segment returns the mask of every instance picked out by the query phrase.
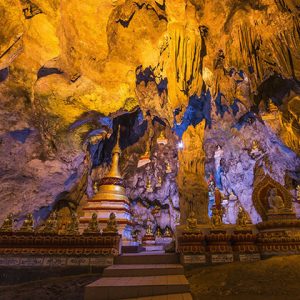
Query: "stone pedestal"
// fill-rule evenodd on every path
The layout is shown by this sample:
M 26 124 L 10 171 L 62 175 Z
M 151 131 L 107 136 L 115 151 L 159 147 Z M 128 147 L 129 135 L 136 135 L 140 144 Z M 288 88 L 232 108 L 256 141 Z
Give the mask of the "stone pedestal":
M 178 241 L 177 250 L 180 254 L 204 254 L 205 252 L 205 238 L 202 232 L 184 232 L 183 231 L 182 236 L 178 237 Z
M 156 241 L 155 243 L 155 239 L 154 235 L 148 234 L 146 234 L 142 239 L 143 245 L 155 245 Z
M 227 234 L 226 230 L 218 229 L 214 229 L 216 230 L 211 230 L 209 234 L 206 236 L 207 246 L 207 250 L 209 253 L 210 259 L 212 263 L 226 263 L 233 262 L 233 254 L 231 244 L 231 235 Z
M 239 229 L 238 229 L 233 232 L 231 242 L 232 240 L 232 248 L 234 253 L 235 259 L 235 260 L 240 261 L 245 261 L 243 262 L 260 260 L 260 254 L 256 243 L 257 239 L 257 235 L 249 228 L 245 227 L 247 228 Z
M 258 246 L 260 251 L 263 256 L 277 255 L 300 254 L 300 220 L 296 218 L 295 214 L 291 213 L 282 213 L 278 214 L 268 214 L 268 220 L 257 224 L 257 227 L 259 231 L 258 238 Z

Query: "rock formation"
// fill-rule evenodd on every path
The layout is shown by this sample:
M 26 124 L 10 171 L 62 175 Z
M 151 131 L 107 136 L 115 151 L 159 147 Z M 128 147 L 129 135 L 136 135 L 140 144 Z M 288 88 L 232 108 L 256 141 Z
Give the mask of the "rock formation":
M 79 209 L 86 198 L 92 196 L 92 181 L 104 176 L 111 159 L 111 152 L 117 126 L 121 124 L 121 146 L 124 151 L 122 168 L 127 185 L 128 196 L 132 201 L 134 210 L 137 205 L 148 215 L 157 205 L 162 217 L 152 221 L 158 226 L 174 228 L 180 213 L 183 221 L 187 216 L 192 205 L 199 222 L 206 222 L 208 201 L 206 180 L 212 172 L 224 198 L 233 192 L 254 223 L 260 220 L 251 200 L 255 170 L 259 168 L 283 185 L 293 194 L 299 181 L 300 127 L 300 60 L 299 49 L 300 39 L 299 4 L 297 0 L 206 1 L 202 0 L 88 0 L 84 1 L 16 0 L 0 0 L 0 197 L 1 201 L 0 222 L 12 211 L 20 227 L 27 213 L 33 213 L 36 225 L 54 209 L 59 210 L 66 207 L 72 211 Z M 137 169 L 137 162 L 144 151 L 149 127 L 146 118 L 150 114 L 155 133 L 152 139 L 151 164 Z M 148 194 L 145 189 L 147 176 L 156 185 L 158 176 L 162 176 L 162 186 Z M 219 170 L 215 170 L 215 152 L 219 144 L 223 151 Z M 156 140 L 162 128 L 166 133 L 168 145 L 157 145 Z M 251 152 L 254 139 L 260 144 L 260 149 Z M 172 173 L 165 174 L 165 161 L 170 163 Z M 177 149 L 181 141 L 184 149 Z

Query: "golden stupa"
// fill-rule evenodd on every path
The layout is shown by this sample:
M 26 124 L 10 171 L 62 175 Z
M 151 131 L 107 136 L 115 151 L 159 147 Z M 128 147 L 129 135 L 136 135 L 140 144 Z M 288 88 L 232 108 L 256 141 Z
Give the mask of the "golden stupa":
M 112 162 L 110 170 L 106 176 L 99 181 L 99 187 L 93 198 L 88 201 L 84 208 L 83 206 L 84 216 L 80 218 L 80 222 L 85 229 L 93 214 L 96 213 L 99 221 L 100 229 L 104 228 L 111 213 L 115 213 L 118 226 L 118 231 L 122 236 L 122 240 L 130 240 L 131 238 L 132 225 L 130 209 L 130 203 L 127 197 L 124 185 L 124 181 L 119 169 L 119 162 L 121 151 L 119 144 L 119 139 L 120 133 L 118 128 L 117 141 L 112 152 Z

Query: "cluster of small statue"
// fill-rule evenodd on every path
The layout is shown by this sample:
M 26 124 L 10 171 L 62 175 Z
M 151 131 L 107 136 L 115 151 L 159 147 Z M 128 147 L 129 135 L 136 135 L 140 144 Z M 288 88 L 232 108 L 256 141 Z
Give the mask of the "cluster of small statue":
M 157 227 L 155 234 L 156 237 L 159 238 L 165 237 L 168 238 L 172 237 L 172 233 L 169 227 L 165 227 L 167 228 L 165 230 L 163 234 L 162 231 L 160 227 Z M 151 224 L 148 224 L 147 227 L 146 231 L 145 236 L 154 236 L 153 231 L 151 227 Z
M 19 232 L 25 233 L 29 233 L 34 231 L 34 224 L 33 215 L 31 214 L 27 214 L 25 219 L 20 229 L 19 228 Z M 5 219 L 1 227 L 0 228 L 0 232 L 13 232 L 14 230 L 13 226 L 14 222 L 14 218 L 12 213 L 10 213 Z
M 222 216 L 222 211 L 218 209 L 216 208 L 218 207 L 213 207 L 212 210 L 211 224 L 213 228 L 220 227 L 223 225 Z M 188 218 L 187 217 L 186 231 L 190 232 L 197 231 L 198 226 L 198 222 L 194 212 L 192 211 L 191 211 Z M 239 228 L 248 226 L 249 221 L 248 216 L 244 209 L 241 207 L 239 207 L 239 210 L 236 224 Z
M 67 224 L 66 228 L 59 229 L 58 223 L 57 216 L 56 212 L 52 212 L 48 218 L 43 225 L 35 230 L 38 232 L 48 234 L 56 234 L 75 235 L 79 235 L 79 224 L 77 216 L 75 212 L 71 212 L 71 221 Z M 34 222 L 33 215 L 29 213 L 26 217 L 21 227 L 17 232 L 24 233 L 32 233 L 35 231 L 34 226 Z M 116 234 L 118 231 L 117 223 L 115 214 L 111 213 L 107 222 L 107 226 L 103 229 L 103 233 L 111 233 Z M 11 212 L 5 219 L 1 227 L 0 228 L 0 232 L 7 233 L 14 232 L 13 223 L 14 225 L 14 218 Z M 83 232 L 93 234 L 100 233 L 99 225 L 96 213 L 93 213 L 91 220 L 89 222 L 88 227 Z

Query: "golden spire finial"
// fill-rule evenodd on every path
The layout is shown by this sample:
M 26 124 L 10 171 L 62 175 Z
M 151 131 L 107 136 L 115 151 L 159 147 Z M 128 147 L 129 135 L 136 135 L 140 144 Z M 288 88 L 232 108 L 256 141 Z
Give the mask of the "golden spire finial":
M 120 125 L 118 125 L 117 134 L 116 144 L 115 145 L 112 152 L 114 155 L 114 153 L 118 153 L 121 154 L 121 149 L 119 144 L 120 138 Z
M 121 149 L 119 145 L 120 133 L 120 125 L 118 126 L 117 135 L 117 141 L 112 151 L 112 163 L 111 168 L 109 172 L 106 177 L 111 177 L 122 178 L 119 168 L 119 160 L 121 153 Z

